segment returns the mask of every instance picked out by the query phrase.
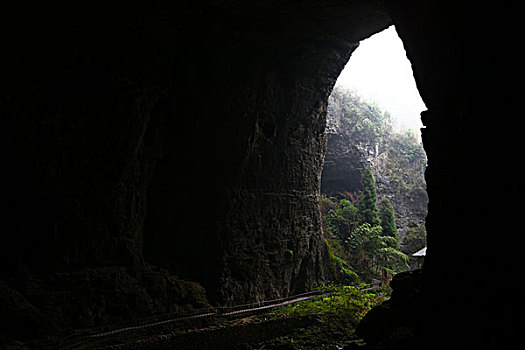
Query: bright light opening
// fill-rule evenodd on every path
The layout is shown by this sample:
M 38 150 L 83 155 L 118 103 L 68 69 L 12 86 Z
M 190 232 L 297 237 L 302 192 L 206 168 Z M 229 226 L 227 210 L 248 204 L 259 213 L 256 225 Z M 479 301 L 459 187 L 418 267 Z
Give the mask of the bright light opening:
M 361 42 L 359 47 L 355 50 L 345 68 L 337 80 L 336 85 L 349 89 L 355 89 L 358 94 L 371 102 L 376 102 L 381 109 L 390 112 L 395 128 L 400 130 L 411 129 L 419 136 L 419 129 L 423 126 L 420 119 L 420 114 L 426 107 L 420 96 L 416 86 L 410 62 L 406 56 L 402 41 L 398 36 L 393 25 L 387 29 Z

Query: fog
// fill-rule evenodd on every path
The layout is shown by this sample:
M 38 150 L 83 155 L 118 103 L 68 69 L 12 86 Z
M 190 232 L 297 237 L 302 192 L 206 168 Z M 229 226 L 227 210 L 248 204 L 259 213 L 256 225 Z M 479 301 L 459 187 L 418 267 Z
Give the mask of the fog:
M 427 108 L 422 100 L 416 87 L 410 62 L 407 57 L 402 43 L 393 26 L 361 42 L 359 47 L 355 51 L 337 81 L 336 85 L 356 90 L 363 97 L 370 102 L 375 101 L 381 109 L 388 111 L 391 115 L 395 126 L 404 129 L 408 128 L 416 131 L 421 128 L 420 113 Z

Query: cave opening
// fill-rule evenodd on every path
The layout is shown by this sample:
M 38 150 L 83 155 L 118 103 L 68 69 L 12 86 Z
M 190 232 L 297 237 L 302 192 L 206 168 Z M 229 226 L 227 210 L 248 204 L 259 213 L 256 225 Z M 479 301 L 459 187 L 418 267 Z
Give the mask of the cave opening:
M 446 1 L 308 1 L 288 3 L 263 1 L 159 2 L 144 4 L 89 6 L 64 17 L 64 8 L 45 5 L 4 11 L 5 64 L 2 71 L 0 109 L 5 121 L 7 212 L 1 248 L 0 305 L 0 343 L 59 335 L 61 330 L 82 329 L 179 309 L 179 305 L 201 308 L 204 295 L 225 304 L 272 299 L 308 290 L 328 275 L 327 253 L 321 233 L 319 190 L 325 140 L 326 100 L 343 65 L 347 62 L 357 42 L 395 23 L 407 49 L 422 96 L 427 106 L 423 137 L 430 161 L 426 173 L 430 202 L 426 225 L 429 231 L 429 251 L 425 262 L 422 294 L 414 297 L 410 288 L 399 288 L 395 308 L 423 334 L 445 342 L 460 336 L 465 344 L 482 334 L 493 339 L 503 337 L 496 327 L 509 326 L 516 318 L 509 305 L 520 304 L 519 295 L 501 287 L 521 276 L 520 254 L 510 253 L 522 208 L 511 205 L 521 194 L 523 185 L 519 178 L 521 129 L 512 123 L 519 118 L 519 89 L 513 89 L 521 63 L 515 49 L 518 21 L 512 8 Z M 463 333 L 468 321 L 476 331 Z M 372 155 L 382 153 L 374 144 Z M 382 319 L 393 320 L 392 312 Z
M 361 42 L 342 71 L 328 99 L 326 133 L 327 145 L 321 178 L 321 208 L 323 220 L 323 233 L 327 239 L 330 251 L 348 263 L 348 268 L 353 269 L 364 281 L 382 280 L 388 282 L 395 273 L 420 268 L 423 258 L 416 253 L 426 249 L 425 219 L 427 215 L 428 197 L 424 175 L 427 163 L 427 157 L 422 145 L 420 113 L 426 110 L 414 80 L 411 64 L 394 26 L 390 27 Z M 390 236 L 397 240 L 393 246 L 400 254 L 380 263 L 358 261 L 355 257 L 363 247 L 349 242 L 361 240 L 364 232 L 371 237 L 378 232 L 379 237 Z M 335 275 L 348 283 L 352 278 L 341 269 Z M 371 183 L 365 180 L 367 169 L 371 170 Z M 373 261 L 376 253 L 368 250 L 369 257 Z M 379 249 L 387 247 L 384 242 L 374 246 Z M 368 231 L 363 229 L 363 224 L 368 224 Z M 371 230 L 378 225 L 379 231 Z M 364 212 L 373 212 L 372 217 Z M 371 198 L 365 198 L 371 193 Z

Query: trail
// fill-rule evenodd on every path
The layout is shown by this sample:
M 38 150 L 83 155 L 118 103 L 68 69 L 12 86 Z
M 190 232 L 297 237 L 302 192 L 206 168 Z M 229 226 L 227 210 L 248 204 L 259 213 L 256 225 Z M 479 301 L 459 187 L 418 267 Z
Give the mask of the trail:
M 197 310 L 192 314 L 180 315 L 168 314 L 151 317 L 139 320 L 134 320 L 127 324 L 113 325 L 90 329 L 79 330 L 67 336 L 51 341 L 38 343 L 38 349 L 79 350 L 83 349 L 104 348 L 115 346 L 119 348 L 127 344 L 150 338 L 166 337 L 165 332 L 165 326 L 173 326 L 189 322 L 205 322 L 208 318 L 235 317 L 246 314 L 256 313 L 279 308 L 311 299 L 315 297 L 328 295 L 331 293 L 321 290 L 304 293 L 283 298 L 233 306 L 209 308 Z M 380 285 L 372 285 L 367 288 L 361 289 L 361 291 L 370 291 L 380 288 Z M 200 329 L 195 329 L 190 332 L 198 333 Z M 32 344 L 27 344 L 30 348 Z

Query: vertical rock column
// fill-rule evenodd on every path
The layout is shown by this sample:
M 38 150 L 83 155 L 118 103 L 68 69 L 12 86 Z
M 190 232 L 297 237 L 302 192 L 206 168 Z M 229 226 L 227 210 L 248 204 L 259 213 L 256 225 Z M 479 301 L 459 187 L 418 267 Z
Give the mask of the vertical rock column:
M 224 269 L 221 286 L 223 300 L 243 300 L 273 298 L 301 292 L 312 288 L 319 280 L 328 277 L 327 252 L 321 232 L 321 220 L 319 208 L 320 178 L 326 142 L 325 131 L 327 99 L 338 73 L 355 47 L 351 42 L 334 49 L 331 42 L 312 43 L 313 48 L 301 48 L 301 54 L 286 62 L 277 62 L 256 79 L 256 85 L 244 92 L 243 98 L 254 102 L 246 105 L 245 115 L 253 124 L 253 129 L 248 138 L 240 173 L 240 182 L 229 189 L 228 196 L 231 205 L 221 231 L 221 240 L 224 251 Z

